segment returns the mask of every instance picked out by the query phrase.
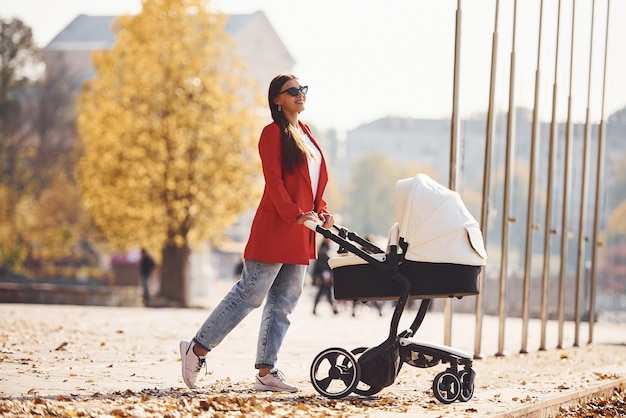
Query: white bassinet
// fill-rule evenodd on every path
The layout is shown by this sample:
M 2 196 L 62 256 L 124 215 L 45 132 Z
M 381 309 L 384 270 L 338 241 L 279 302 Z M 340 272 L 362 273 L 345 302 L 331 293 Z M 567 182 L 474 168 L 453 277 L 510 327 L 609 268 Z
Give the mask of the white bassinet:
M 396 187 L 396 206 L 399 225 L 399 236 L 407 242 L 408 248 L 404 256 L 406 260 L 441 263 L 449 263 L 471 265 L 477 266 L 486 264 L 487 256 L 482 235 L 477 221 L 469 212 L 460 198 L 459 194 L 441 185 L 425 174 L 419 174 L 415 177 L 398 181 Z
M 394 245 L 404 249 L 397 270 L 411 281 L 411 299 L 420 299 L 471 295 L 479 293 L 477 276 L 482 266 L 486 265 L 487 255 L 478 222 L 469 212 L 457 193 L 439 184 L 425 174 L 419 174 L 414 177 L 398 181 L 396 187 L 396 202 L 398 221 L 391 229 L 389 247 Z M 374 261 L 369 261 L 358 255 L 347 255 L 330 258 L 329 263 L 333 271 L 335 298 L 339 300 L 394 300 L 400 295 L 400 284 L 381 272 L 389 254 L 372 254 Z

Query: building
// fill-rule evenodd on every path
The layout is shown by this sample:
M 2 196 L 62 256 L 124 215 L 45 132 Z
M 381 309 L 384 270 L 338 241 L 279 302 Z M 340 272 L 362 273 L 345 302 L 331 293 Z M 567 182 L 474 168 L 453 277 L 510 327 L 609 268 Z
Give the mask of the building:
M 262 11 L 258 11 L 251 14 L 240 14 L 228 15 L 225 24 L 226 33 L 236 42 L 238 56 L 246 66 L 250 77 L 258 82 L 259 87 L 264 89 L 275 74 L 282 71 L 292 71 L 295 61 Z M 116 16 L 93 16 L 81 14 L 72 21 L 57 35 L 50 41 L 43 51 L 45 61 L 49 62 L 54 59 L 61 60 L 67 67 L 68 73 L 74 77 L 77 89 L 81 86 L 83 81 L 92 78 L 95 73 L 91 60 L 91 55 L 94 51 L 111 49 L 115 42 L 114 28 Z

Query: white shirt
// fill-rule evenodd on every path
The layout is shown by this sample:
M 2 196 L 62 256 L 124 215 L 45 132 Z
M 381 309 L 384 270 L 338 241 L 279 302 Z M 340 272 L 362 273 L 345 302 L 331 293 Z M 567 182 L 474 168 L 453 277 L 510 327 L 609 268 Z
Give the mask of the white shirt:
M 321 167 L 322 157 L 321 153 L 311 140 L 309 136 L 300 128 L 300 134 L 303 138 L 304 142 L 307 147 L 316 158 L 312 158 L 310 154 L 307 153 L 307 159 L 309 171 L 310 178 L 312 187 L 313 199 L 315 199 L 319 182 L 319 178 Z

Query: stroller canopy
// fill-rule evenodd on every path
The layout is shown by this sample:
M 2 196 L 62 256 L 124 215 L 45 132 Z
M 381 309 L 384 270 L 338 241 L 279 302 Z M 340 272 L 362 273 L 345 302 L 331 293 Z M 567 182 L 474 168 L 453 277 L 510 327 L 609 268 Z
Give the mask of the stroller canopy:
M 407 242 L 408 248 L 405 254 L 405 260 L 427 262 L 460 264 L 477 266 L 486 264 L 487 256 L 482 235 L 477 221 L 469 212 L 462 201 L 458 193 L 443 186 L 424 174 L 419 174 L 414 177 L 398 181 L 396 187 L 396 203 L 399 231 L 399 236 Z

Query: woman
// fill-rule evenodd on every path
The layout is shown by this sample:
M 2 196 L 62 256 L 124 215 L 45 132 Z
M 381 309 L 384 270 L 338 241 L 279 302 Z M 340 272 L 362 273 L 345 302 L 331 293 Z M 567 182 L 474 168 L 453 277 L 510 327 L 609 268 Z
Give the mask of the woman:
M 268 93 L 268 102 L 273 122 L 263 129 L 258 145 L 265 182 L 264 191 L 252 223 L 250 235 L 244 253 L 244 263 L 241 278 L 209 316 L 191 341 L 180 341 L 183 379 L 189 388 L 193 388 L 200 369 L 204 366 L 206 354 L 220 343 L 229 332 L 267 297 L 263 312 L 258 339 L 255 367 L 258 371 L 255 377 L 254 390 L 297 392 L 297 388 L 287 383 L 284 376 L 275 366 L 279 350 L 289 326 L 288 315 L 293 311 L 302 292 L 305 274 L 310 261 L 316 258 L 315 233 L 302 225 L 307 220 L 319 222 L 328 229 L 333 225 L 334 219 L 327 209 L 323 194 L 328 178 L 324 157 L 308 126 L 297 119 L 305 107 L 307 86 L 302 86 L 293 74 L 280 74 L 271 81 Z

